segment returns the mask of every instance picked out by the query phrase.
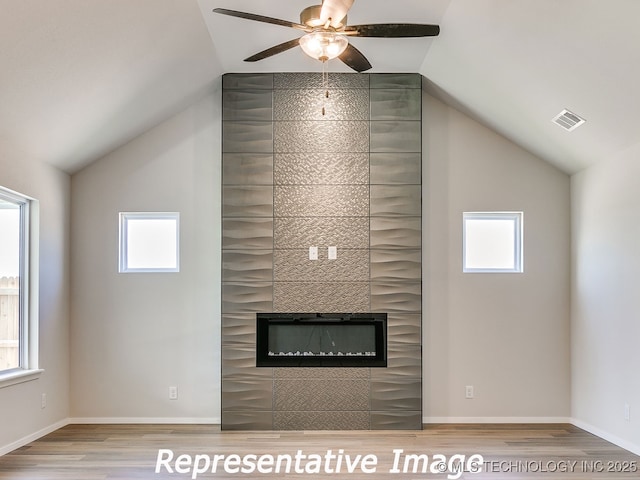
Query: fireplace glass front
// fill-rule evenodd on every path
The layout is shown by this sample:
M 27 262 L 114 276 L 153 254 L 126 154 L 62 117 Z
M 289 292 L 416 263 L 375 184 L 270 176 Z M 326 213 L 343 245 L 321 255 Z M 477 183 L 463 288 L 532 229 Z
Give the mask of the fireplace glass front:
M 387 314 L 381 313 L 257 313 L 256 366 L 261 367 L 315 367 L 319 366 L 334 367 L 386 367 L 387 362 L 386 347 Z

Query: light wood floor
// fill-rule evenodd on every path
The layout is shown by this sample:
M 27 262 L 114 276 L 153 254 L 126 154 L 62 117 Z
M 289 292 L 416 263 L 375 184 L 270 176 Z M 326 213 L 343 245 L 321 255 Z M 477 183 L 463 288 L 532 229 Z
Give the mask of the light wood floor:
M 257 459 L 262 457 L 264 470 L 269 468 L 267 456 L 288 455 L 294 458 L 290 473 L 233 473 L 235 465 L 232 457 L 225 472 L 224 460 L 219 460 L 217 473 L 197 474 L 196 478 L 235 479 L 260 478 L 373 480 L 455 478 L 455 473 L 421 473 L 421 463 L 416 474 L 412 472 L 414 463 L 411 456 L 407 474 L 403 473 L 405 455 L 427 455 L 429 469 L 433 464 L 434 455 L 443 454 L 449 460 L 452 455 L 483 455 L 483 471 L 479 473 L 464 472 L 457 478 L 482 480 L 491 479 L 566 479 L 640 479 L 640 458 L 601 439 L 569 425 L 429 425 L 423 431 L 257 432 L 221 432 L 218 426 L 199 425 L 70 425 L 0 458 L 0 479 L 56 480 L 139 479 L 189 479 L 195 476 L 185 463 L 182 474 L 175 470 L 177 457 L 188 454 L 192 460 L 199 456 L 200 467 L 217 455 L 245 457 L 247 464 L 257 468 Z M 169 474 L 163 465 L 158 474 L 154 473 L 159 452 L 167 458 L 169 449 L 175 454 L 173 460 L 167 463 L 175 472 Z M 353 462 L 359 456 L 371 455 L 364 471 L 358 466 L 351 474 L 347 470 L 349 461 Z M 394 450 L 404 450 L 398 465 L 399 473 L 394 473 Z M 295 456 L 299 449 L 307 458 L 301 458 L 298 466 L 302 473 L 295 473 Z M 340 473 L 336 473 L 338 460 L 326 454 L 337 455 L 342 450 Z M 373 468 L 375 459 L 375 473 L 366 473 Z

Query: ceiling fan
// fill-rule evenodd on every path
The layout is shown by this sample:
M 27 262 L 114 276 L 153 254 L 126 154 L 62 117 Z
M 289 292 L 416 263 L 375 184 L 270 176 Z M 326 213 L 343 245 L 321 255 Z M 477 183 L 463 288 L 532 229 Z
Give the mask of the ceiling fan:
M 293 28 L 306 33 L 303 36 L 271 47 L 245 59 L 248 62 L 255 62 L 286 51 L 299 45 L 307 55 L 323 62 L 336 57 L 352 69 L 358 72 L 366 71 L 372 67 L 366 57 L 348 41 L 348 36 L 357 37 L 400 38 L 438 36 L 440 29 L 438 25 L 405 23 L 395 23 L 347 25 L 347 14 L 355 0 L 323 0 L 321 5 L 315 5 L 305 8 L 300 14 L 300 23 L 249 13 L 221 8 L 216 8 L 212 12 L 255 21 Z

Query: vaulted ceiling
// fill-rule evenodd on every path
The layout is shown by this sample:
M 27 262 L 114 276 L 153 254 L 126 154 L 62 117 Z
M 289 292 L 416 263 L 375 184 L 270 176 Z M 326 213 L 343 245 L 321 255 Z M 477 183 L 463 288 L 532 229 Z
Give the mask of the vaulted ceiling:
M 213 14 L 213 8 L 224 7 L 299 22 L 299 12 L 315 0 L 50 0 L 0 0 L 0 154 L 45 161 L 72 173 L 183 109 L 209 89 L 223 72 L 321 71 L 320 63 L 309 59 L 297 48 L 254 64 L 241 60 L 268 47 L 300 36 L 294 29 Z M 640 143 L 640 28 L 640 0 L 369 0 L 357 0 L 349 13 L 349 24 L 397 22 L 439 23 L 442 33 L 436 38 L 400 39 L 355 38 L 350 41 L 370 59 L 373 72 L 419 72 L 427 78 L 428 91 L 544 159 L 571 174 Z M 567 132 L 550 121 L 565 107 L 588 120 L 574 132 Z M 338 61 L 330 61 L 328 70 L 338 72 L 350 71 Z

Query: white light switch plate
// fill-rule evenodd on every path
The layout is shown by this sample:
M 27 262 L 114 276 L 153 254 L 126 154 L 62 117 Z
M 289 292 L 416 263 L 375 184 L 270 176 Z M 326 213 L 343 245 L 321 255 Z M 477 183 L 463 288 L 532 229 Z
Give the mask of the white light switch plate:
M 309 260 L 318 260 L 318 247 L 316 246 L 313 246 L 309 247 Z
M 335 246 L 329 246 L 328 249 L 328 258 L 329 260 L 333 260 L 337 259 L 337 247 Z

